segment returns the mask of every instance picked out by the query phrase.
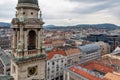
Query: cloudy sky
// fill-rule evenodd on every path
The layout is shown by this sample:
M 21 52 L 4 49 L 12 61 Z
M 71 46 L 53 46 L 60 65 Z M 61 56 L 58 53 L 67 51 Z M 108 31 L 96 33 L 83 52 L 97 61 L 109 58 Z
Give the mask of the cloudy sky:
M 45 25 L 51 24 L 58 25 L 71 25 L 84 24 L 88 24 L 105 23 L 113 23 L 119 25 L 120 25 L 120 0 L 39 0 L 39 5 L 42 11 L 43 15 L 42 14 L 43 19 L 46 24 Z M 15 18 L 15 9 L 17 2 L 17 0 L 0 0 L 0 22 L 11 22 L 11 20 L 14 16 Z

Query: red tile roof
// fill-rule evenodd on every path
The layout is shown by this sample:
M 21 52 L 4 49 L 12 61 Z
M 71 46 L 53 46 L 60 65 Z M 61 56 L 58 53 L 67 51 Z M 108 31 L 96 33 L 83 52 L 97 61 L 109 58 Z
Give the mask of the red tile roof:
M 49 41 L 45 41 L 44 44 L 51 44 L 53 43 Z
M 64 52 L 62 49 L 58 49 L 60 50 L 52 50 L 52 51 L 48 53 L 47 60 L 53 59 L 52 58 L 55 54 L 59 54 L 65 56 L 66 56 L 65 50 Z
M 73 67 L 71 68 L 70 69 L 70 70 L 86 78 L 90 80 L 108 80 L 106 79 L 102 79 L 93 75 L 86 72 L 77 68 Z
M 108 66 L 106 66 L 102 64 L 94 62 L 89 62 L 85 64 L 81 64 L 80 66 L 89 70 L 97 70 L 101 72 L 106 73 L 115 71 L 115 69 Z

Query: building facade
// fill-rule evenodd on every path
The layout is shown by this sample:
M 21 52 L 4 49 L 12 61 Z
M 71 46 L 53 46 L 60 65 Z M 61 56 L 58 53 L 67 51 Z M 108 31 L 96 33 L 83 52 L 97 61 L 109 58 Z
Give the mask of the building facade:
M 112 52 L 116 47 L 120 45 L 120 36 L 118 35 L 113 35 L 99 34 L 91 34 L 87 36 L 86 40 L 94 42 L 102 41 L 109 44 L 110 46 L 110 52 Z
M 63 80 L 63 75 L 64 71 L 63 73 L 64 68 L 69 66 L 76 65 L 80 62 L 81 54 L 79 48 L 73 47 L 60 47 L 56 49 L 54 49 L 50 52 L 48 54 L 46 62 L 46 80 Z
M 87 62 L 82 64 L 76 65 L 78 66 L 73 66 L 69 67 L 64 70 L 64 79 L 62 80 L 119 80 L 120 76 L 119 76 L 113 72 L 115 72 L 115 69 L 109 66 L 107 66 L 98 62 L 98 63 L 94 61 L 92 62 Z M 109 78 L 112 77 L 110 76 L 117 76 L 117 78 L 115 77 L 116 79 Z M 109 76 L 108 75 L 109 73 L 113 75 Z
M 42 30 L 42 25 L 45 23 L 42 20 L 41 16 L 41 12 L 38 4 L 38 0 L 18 0 L 18 3 L 16 9 L 16 16 L 12 21 L 12 28 L 14 33 L 13 35 L 12 50 L 13 48 L 11 63 L 11 76 L 13 76 L 14 80 L 44 80 L 45 74 L 45 54 L 42 54 L 42 36 L 41 38 Z
M 85 62 L 97 59 L 101 57 L 101 48 L 99 44 L 93 43 L 92 44 L 88 44 L 83 46 L 78 46 L 81 51 L 82 55 L 80 62 L 81 61 L 80 63 L 85 63 Z

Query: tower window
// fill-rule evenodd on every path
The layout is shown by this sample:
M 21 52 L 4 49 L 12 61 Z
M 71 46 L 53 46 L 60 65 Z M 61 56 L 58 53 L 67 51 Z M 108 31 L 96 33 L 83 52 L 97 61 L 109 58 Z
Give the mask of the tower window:
M 28 42 L 28 50 L 31 50 L 36 49 L 36 32 L 32 30 L 31 30 L 28 35 L 29 35 Z
M 31 12 L 31 15 L 33 15 L 33 12 Z

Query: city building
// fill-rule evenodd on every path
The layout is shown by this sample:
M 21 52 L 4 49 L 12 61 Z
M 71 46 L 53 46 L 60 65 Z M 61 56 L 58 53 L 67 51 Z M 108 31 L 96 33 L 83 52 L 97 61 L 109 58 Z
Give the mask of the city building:
M 12 48 L 13 50 L 11 56 L 12 56 L 11 61 L 11 75 L 14 79 L 15 80 L 44 80 L 45 78 L 45 61 L 46 55 L 42 53 L 42 25 L 45 23 L 42 20 L 41 16 L 42 14 L 39 7 L 38 2 L 38 0 L 18 0 L 18 3 L 16 9 L 16 16 L 12 21 L 13 37 Z
M 96 44 L 99 44 L 101 48 L 101 54 L 102 56 L 110 53 L 110 45 L 107 43 L 100 41 L 101 42 L 96 42 Z
M 11 47 L 11 43 L 10 45 L 11 42 L 10 37 L 6 35 L 0 35 L 0 47 L 5 50 L 8 49 L 12 48 Z
M 109 44 L 110 46 L 110 52 L 112 52 L 116 47 L 120 45 L 120 36 L 118 35 L 114 35 L 100 34 L 89 34 L 85 40 L 91 41 L 94 42 L 102 41 Z
M 96 60 L 97 62 L 101 62 L 101 63 L 115 68 L 118 73 L 120 73 L 120 57 L 119 59 L 120 56 L 112 55 L 107 54 L 107 55 L 104 56 L 100 59 Z
M 79 48 L 75 47 L 64 46 L 60 47 L 54 49 L 48 53 L 47 53 L 46 68 L 46 80 L 63 80 L 63 71 L 65 67 L 69 66 L 76 65 L 80 62 L 81 54 Z
M 101 53 L 102 49 L 99 44 L 93 43 L 92 44 L 88 44 L 83 46 L 76 47 L 70 46 L 60 46 L 56 48 L 55 48 L 51 51 L 47 53 L 46 68 L 46 80 L 63 80 L 63 70 L 64 68 L 80 64 L 80 63 L 84 63 L 89 61 L 93 61 L 101 57 Z
M 83 46 L 79 46 L 77 47 L 81 50 L 82 56 L 80 61 L 82 62 L 80 63 L 83 63 L 93 60 L 97 59 L 101 57 L 101 52 L 102 50 L 99 44 L 93 43 L 89 44 L 87 44 Z
M 10 56 L 5 53 L 1 48 L 0 50 L 0 75 L 10 75 Z
M 107 66 L 98 62 L 94 62 L 96 61 L 92 62 L 89 62 L 81 64 L 76 66 L 72 66 L 65 69 L 64 72 L 64 80 L 119 80 L 120 78 L 119 73 L 115 73 L 115 69 L 109 66 Z M 116 78 L 113 78 L 114 77 Z

